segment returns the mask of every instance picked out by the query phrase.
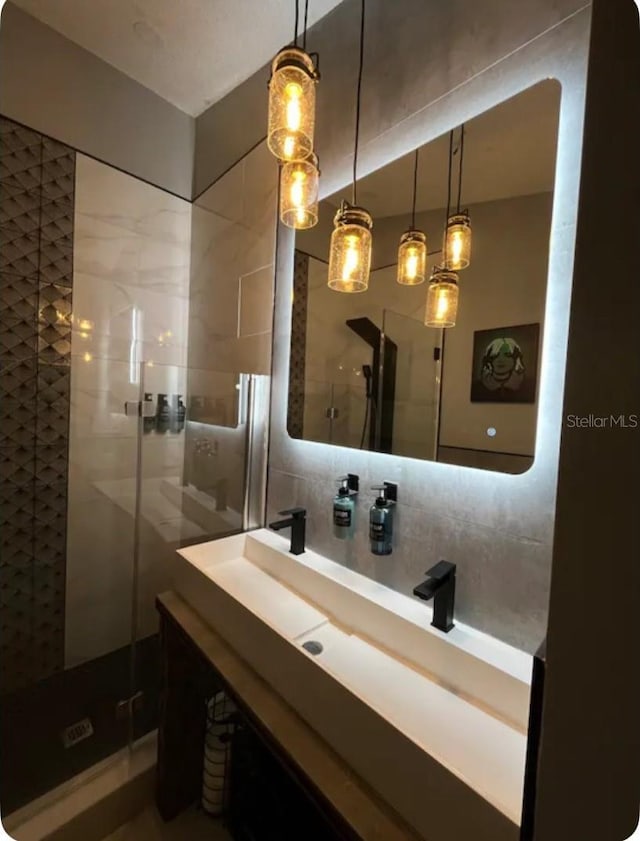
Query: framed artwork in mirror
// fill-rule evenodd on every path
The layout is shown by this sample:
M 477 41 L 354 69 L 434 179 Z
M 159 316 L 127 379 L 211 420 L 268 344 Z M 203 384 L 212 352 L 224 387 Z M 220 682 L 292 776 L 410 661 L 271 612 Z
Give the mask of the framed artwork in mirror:
M 474 331 L 471 388 L 471 402 L 515 403 L 534 403 L 536 399 L 540 324 L 527 324 Z

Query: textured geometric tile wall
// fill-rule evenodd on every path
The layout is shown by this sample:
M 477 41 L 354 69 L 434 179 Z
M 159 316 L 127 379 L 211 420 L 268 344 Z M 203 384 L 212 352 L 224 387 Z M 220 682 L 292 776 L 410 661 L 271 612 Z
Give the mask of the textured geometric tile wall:
M 75 152 L 70 148 L 0 116 L 0 669 L 0 691 L 5 693 L 41 679 L 64 667 L 64 618 L 71 343 Z
M 309 257 L 305 253 L 295 250 L 294 255 L 294 280 L 291 337 L 287 428 L 290 436 L 297 438 L 303 438 L 305 366 L 308 288 Z

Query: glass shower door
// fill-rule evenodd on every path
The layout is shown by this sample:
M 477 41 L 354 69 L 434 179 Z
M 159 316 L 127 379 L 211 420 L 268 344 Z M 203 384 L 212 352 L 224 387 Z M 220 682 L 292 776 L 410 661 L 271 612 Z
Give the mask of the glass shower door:
M 385 309 L 383 319 L 383 342 L 391 342 L 395 345 L 394 376 L 394 394 L 391 406 L 386 406 L 393 422 L 392 449 L 394 454 L 423 459 L 435 459 L 437 455 L 438 423 L 440 396 L 440 356 L 442 344 L 442 331 L 426 327 L 422 321 Z M 388 370 L 382 380 L 391 380 Z M 385 403 L 381 394 L 380 403 Z
M 10 409 L 12 392 L 20 391 L 24 405 L 18 443 L 3 440 L 1 589 L 2 657 L 0 760 L 0 799 L 3 816 L 62 785 L 127 746 L 129 732 L 126 701 L 130 694 L 131 623 L 133 590 L 132 561 L 135 535 L 137 419 L 126 415 L 126 405 L 137 398 L 138 388 L 129 381 L 129 364 L 102 353 L 100 340 L 87 335 L 67 362 L 40 353 L 40 359 L 2 365 L 3 406 Z M 33 430 L 29 426 L 26 410 L 33 406 Z
M 238 533 L 262 523 L 262 474 L 266 452 L 266 421 L 268 414 L 268 382 L 266 377 L 164 364 L 149 360 L 140 366 L 140 401 L 136 537 L 133 567 L 134 609 L 130 631 L 134 642 L 132 666 L 132 739 L 137 739 L 156 727 L 160 685 L 158 618 L 155 596 L 171 587 L 171 563 L 178 548 Z

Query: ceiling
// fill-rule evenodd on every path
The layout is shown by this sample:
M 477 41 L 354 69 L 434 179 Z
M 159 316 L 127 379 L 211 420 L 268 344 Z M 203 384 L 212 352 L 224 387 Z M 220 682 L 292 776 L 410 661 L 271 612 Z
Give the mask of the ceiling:
M 465 134 L 462 205 L 552 191 L 554 182 L 560 88 L 557 82 L 545 81 L 521 93 L 468 122 L 465 126 Z M 415 155 L 411 153 L 374 172 L 358 181 L 357 201 L 376 218 L 409 214 L 411 208 Z M 449 137 L 445 135 L 420 148 L 419 156 L 417 210 L 423 211 L 446 207 Z M 331 205 L 337 206 L 343 197 L 350 199 L 350 189 L 345 189 L 326 199 Z M 454 158 L 454 183 L 457 187 L 457 154 Z
M 13 0 L 14 4 L 192 116 L 196 116 L 227 94 L 270 60 L 281 47 L 293 40 L 295 0 Z M 341 0 L 313 0 L 309 4 L 309 27 L 333 9 Z M 300 1 L 301 15 L 304 3 Z

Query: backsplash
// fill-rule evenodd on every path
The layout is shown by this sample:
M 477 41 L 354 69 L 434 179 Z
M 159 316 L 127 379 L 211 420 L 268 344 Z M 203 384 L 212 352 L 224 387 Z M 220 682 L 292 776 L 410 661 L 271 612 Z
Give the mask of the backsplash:
M 2 117 L 0 161 L 2 193 L 0 199 L 1 277 L 0 348 L 2 367 L 0 409 L 0 584 L 2 620 L 0 658 L 5 693 L 58 671 L 64 666 L 64 621 L 72 311 L 74 199 L 76 153 L 71 148 Z

